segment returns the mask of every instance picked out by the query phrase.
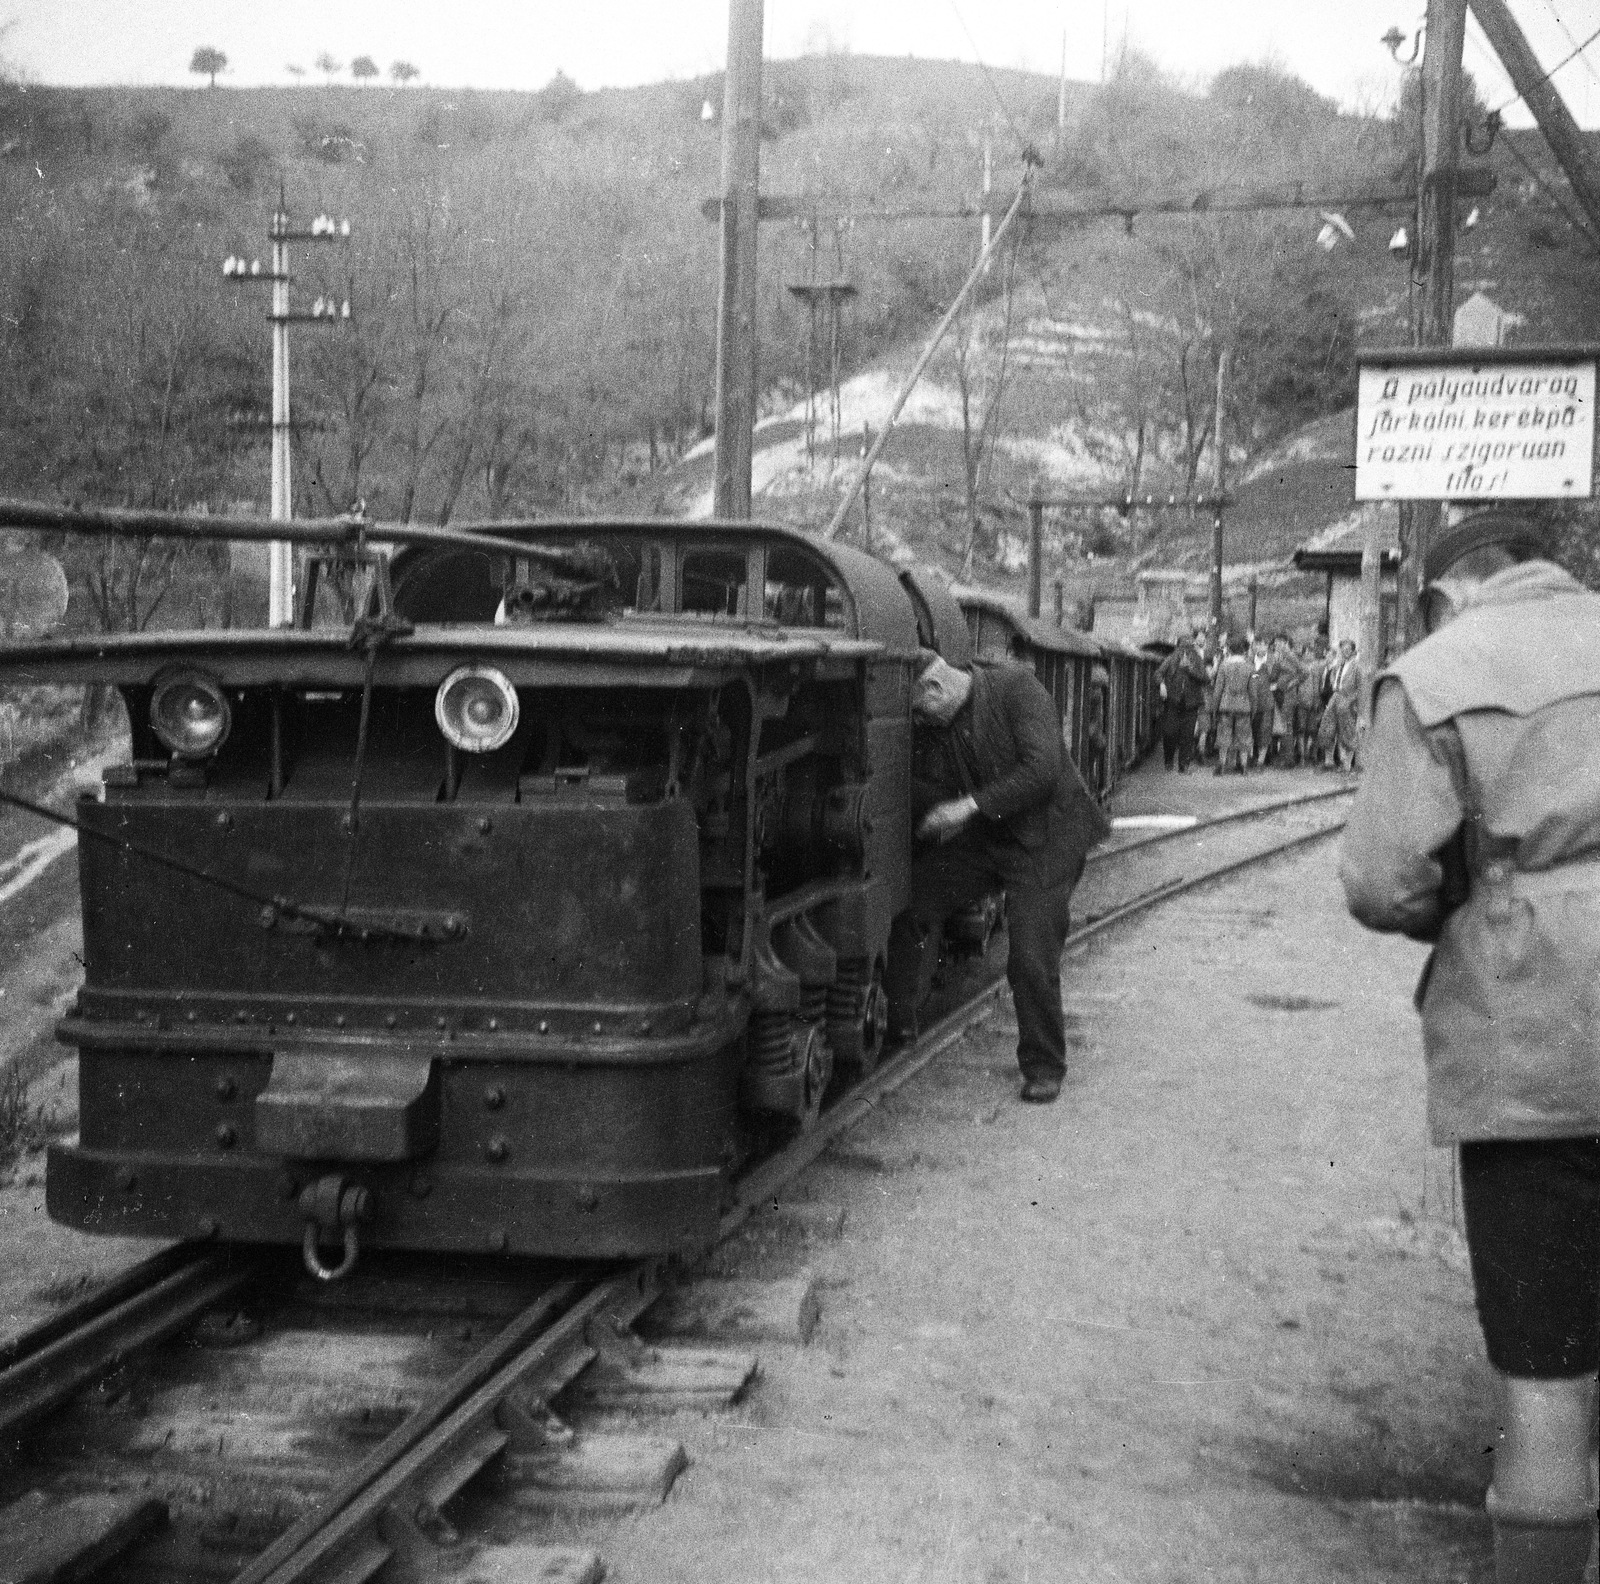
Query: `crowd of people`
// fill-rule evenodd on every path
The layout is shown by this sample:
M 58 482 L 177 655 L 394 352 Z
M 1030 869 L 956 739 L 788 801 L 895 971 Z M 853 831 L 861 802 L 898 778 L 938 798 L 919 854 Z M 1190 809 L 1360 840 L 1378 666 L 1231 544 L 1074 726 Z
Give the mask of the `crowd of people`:
M 1363 673 L 1354 642 L 1345 638 L 1331 653 L 1324 638 L 1296 649 L 1289 635 L 1228 634 L 1201 625 L 1182 639 L 1158 669 L 1165 768 L 1186 772 L 1192 762 L 1214 762 L 1216 775 L 1270 766 L 1318 765 L 1324 769 L 1354 768 Z

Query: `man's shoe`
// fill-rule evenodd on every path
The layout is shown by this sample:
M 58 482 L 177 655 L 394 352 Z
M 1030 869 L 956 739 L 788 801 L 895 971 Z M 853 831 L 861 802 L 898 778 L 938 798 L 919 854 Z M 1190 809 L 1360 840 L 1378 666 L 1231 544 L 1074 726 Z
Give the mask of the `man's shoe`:
M 1026 1077 L 1020 1092 L 1021 1101 L 1031 1103 L 1042 1104 L 1054 1102 L 1060 1094 L 1062 1082 L 1059 1078 L 1047 1076 Z

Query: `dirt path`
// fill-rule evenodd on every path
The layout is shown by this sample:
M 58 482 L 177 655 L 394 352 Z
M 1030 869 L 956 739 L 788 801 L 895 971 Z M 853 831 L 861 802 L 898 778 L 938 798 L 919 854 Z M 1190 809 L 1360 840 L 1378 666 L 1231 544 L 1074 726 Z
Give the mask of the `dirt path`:
M 61 841 L 61 829 L 25 813 L 0 811 L 0 1035 L 0 1337 L 38 1322 L 92 1283 L 117 1271 L 157 1246 L 142 1240 L 94 1238 L 53 1225 L 44 1211 L 44 1155 L 35 1147 L 10 1158 L 13 1143 L 41 1143 L 46 1136 L 76 1128 L 76 1058 L 54 1040 L 54 1025 L 82 982 L 81 935 L 75 843 Z M 57 807 L 67 807 L 79 786 L 97 785 L 104 766 L 127 753 L 119 742 L 64 765 L 53 784 L 26 789 Z
M 1158 913 L 1069 963 L 1068 994 L 1077 1045 L 1067 1092 L 1055 1108 L 1025 1109 L 1014 1101 L 1013 1026 L 1004 1018 L 950 1053 L 820 1166 L 809 1191 L 848 1206 L 845 1236 L 830 1246 L 752 1245 L 744 1263 L 776 1271 L 810 1259 L 825 1280 L 822 1328 L 808 1350 L 768 1351 L 766 1381 L 735 1423 L 680 1425 L 695 1462 L 666 1508 L 626 1527 L 603 1547 L 616 1584 L 858 1580 L 1090 1581 L 1475 1580 L 1492 1576 L 1480 1499 L 1488 1476 L 1485 1377 L 1461 1246 L 1435 1184 L 1450 1180 L 1424 1142 L 1419 1042 L 1409 999 L 1421 953 L 1364 935 L 1342 911 L 1331 844 Z

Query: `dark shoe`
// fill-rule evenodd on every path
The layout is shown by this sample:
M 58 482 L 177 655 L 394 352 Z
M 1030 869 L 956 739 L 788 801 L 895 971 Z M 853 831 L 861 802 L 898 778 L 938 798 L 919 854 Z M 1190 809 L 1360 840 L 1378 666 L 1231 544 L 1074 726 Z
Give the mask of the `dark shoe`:
M 1219 777 L 1223 776 L 1225 772 L 1223 765 L 1219 763 L 1214 769 L 1213 772 L 1214 776 Z
M 1023 1102 L 1042 1104 L 1054 1102 L 1059 1096 L 1062 1085 L 1061 1079 L 1053 1076 L 1037 1076 L 1025 1078 L 1021 1088 L 1020 1097 Z

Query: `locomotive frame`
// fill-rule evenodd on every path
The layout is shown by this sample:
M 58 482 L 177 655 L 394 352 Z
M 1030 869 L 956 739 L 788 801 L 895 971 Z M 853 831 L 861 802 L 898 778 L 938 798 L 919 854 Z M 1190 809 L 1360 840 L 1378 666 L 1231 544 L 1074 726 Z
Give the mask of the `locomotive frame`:
M 919 643 L 966 663 L 975 629 L 942 582 L 786 528 L 754 523 L 617 520 L 492 524 L 493 541 L 426 530 L 392 556 L 347 545 L 306 552 L 296 628 L 115 635 L 0 645 L 0 679 L 118 686 L 127 704 L 134 751 L 78 804 L 86 982 L 58 1035 L 79 1050 L 80 1138 L 49 1151 L 46 1205 L 54 1218 L 91 1231 L 300 1245 L 318 1276 L 342 1275 L 365 1246 L 606 1258 L 687 1250 L 708 1242 L 739 1162 L 772 1131 L 807 1125 L 838 1069 L 870 1072 L 887 1033 L 882 982 L 891 923 L 909 900 L 911 689 Z M 216 718 L 222 735 L 197 747 L 182 735 Z M 1070 726 L 1088 692 L 1055 693 Z M 1081 636 L 1059 635 L 1054 649 L 1107 651 Z

